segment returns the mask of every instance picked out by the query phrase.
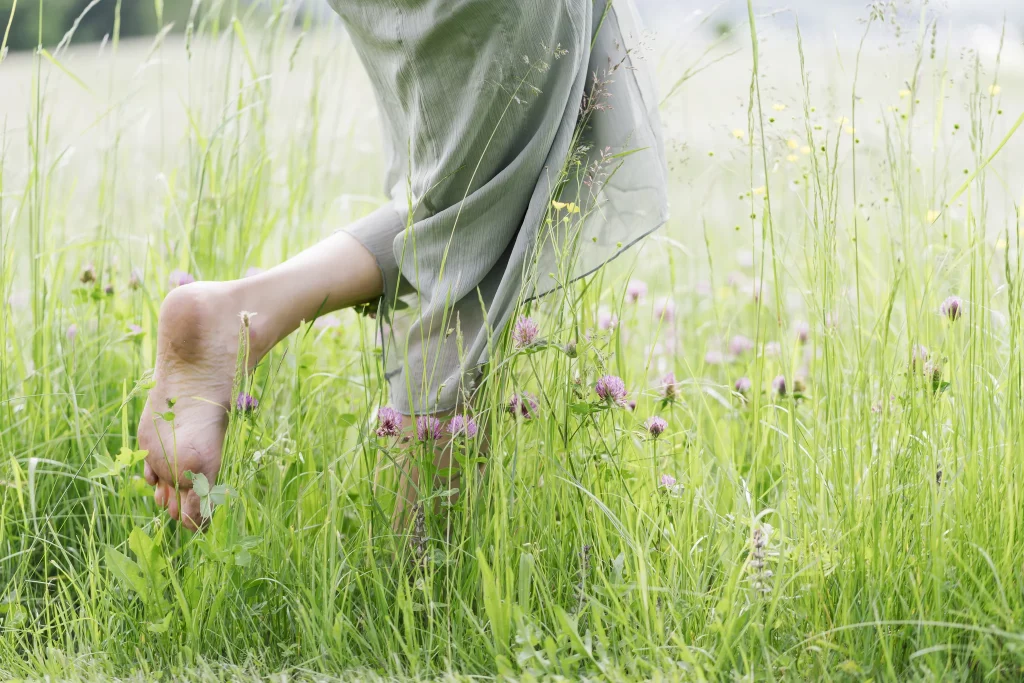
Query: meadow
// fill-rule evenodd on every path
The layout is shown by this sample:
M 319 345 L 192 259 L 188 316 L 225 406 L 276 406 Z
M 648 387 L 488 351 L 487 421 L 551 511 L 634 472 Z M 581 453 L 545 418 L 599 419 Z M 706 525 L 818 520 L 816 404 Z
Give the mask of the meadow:
M 707 16 L 659 33 L 647 57 L 658 75 L 672 184 L 669 225 L 600 272 L 522 309 L 540 328 L 536 341 L 498 345 L 475 416 L 491 444 L 469 439 L 457 448 L 469 471 L 458 501 L 430 511 L 418 553 L 390 529 L 393 495 L 383 463 L 397 445 L 376 435 L 378 407 L 386 404 L 372 319 L 347 312 L 313 320 L 260 364 L 246 389 L 259 398 L 258 410 L 233 415 L 207 533 L 191 534 L 154 505 L 133 437 L 151 380 L 159 303 L 184 272 L 203 280 L 236 278 L 276 263 L 382 203 L 380 142 L 373 96 L 346 37 L 333 27 L 295 25 L 285 8 L 235 21 L 214 17 L 177 34 L 0 56 L 0 680 L 577 680 L 1020 680 L 1024 675 L 1024 374 L 1020 205 L 1024 193 L 1024 65 L 1019 44 L 961 48 L 956 31 L 918 4 L 876 5 L 842 36 L 802 36 L 753 5 L 751 22 L 709 39 Z M 601 400 L 606 375 L 623 379 L 622 402 Z M 532 410 L 508 411 L 513 393 Z M 551 220 L 576 219 L 553 207 Z

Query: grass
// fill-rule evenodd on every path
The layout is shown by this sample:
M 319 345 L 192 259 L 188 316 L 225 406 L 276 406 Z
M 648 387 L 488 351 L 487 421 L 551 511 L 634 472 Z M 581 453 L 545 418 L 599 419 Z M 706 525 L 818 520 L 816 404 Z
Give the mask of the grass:
M 372 416 L 383 398 L 371 322 L 347 313 L 294 335 L 259 367 L 252 382 L 262 405 L 254 416 L 232 418 L 222 480 L 231 489 L 205 536 L 193 536 L 156 511 L 131 449 L 153 359 L 156 314 L 173 269 L 221 280 L 276 262 L 378 205 L 382 162 L 368 87 L 348 44 L 328 29 L 295 30 L 280 9 L 257 22 L 208 20 L 180 37 L 7 56 L 1 64 L 0 163 L 0 548 L 0 678 L 255 680 L 281 672 L 301 680 L 477 677 L 708 680 L 1018 680 L 1024 673 L 1024 415 L 1021 338 L 1021 138 L 1010 136 L 1024 101 L 1022 71 L 990 55 L 950 47 L 927 11 L 909 19 L 878 8 L 858 44 L 782 39 L 765 17 L 705 48 L 697 38 L 661 46 L 657 57 L 674 187 L 672 223 L 629 256 L 529 310 L 550 346 L 500 353 L 495 381 L 477 415 L 493 434 L 485 472 L 468 479 L 460 503 L 428 519 L 427 563 L 408 562 L 387 521 L 392 502 Z M 599 407 L 592 386 L 605 373 L 623 376 L 635 409 Z M 540 408 L 532 421 L 509 418 L 503 404 L 512 388 L 538 395 Z M 642 279 L 650 291 L 634 303 L 626 296 L 627 282 Z M 654 414 L 669 422 L 656 441 L 642 426 Z M 962 297 L 962 316 L 939 314 L 949 295 Z M 664 376 L 677 378 L 675 399 L 664 400 Z M 740 376 L 752 381 L 745 395 L 733 390 Z M 88 263 L 96 280 L 80 282 Z

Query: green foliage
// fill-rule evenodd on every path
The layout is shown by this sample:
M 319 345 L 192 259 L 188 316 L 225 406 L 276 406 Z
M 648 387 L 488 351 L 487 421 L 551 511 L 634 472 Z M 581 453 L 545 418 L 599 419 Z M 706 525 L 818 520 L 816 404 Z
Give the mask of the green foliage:
M 38 45 L 51 47 L 60 41 L 89 4 L 88 0 L 27 0 L 0 0 L 0 26 L 5 28 L 14 9 L 8 46 L 11 51 L 33 49 Z M 98 41 L 113 33 L 118 11 L 118 0 L 102 0 L 87 13 L 74 33 L 73 42 L 78 43 Z M 122 0 L 120 8 L 120 36 L 129 37 L 155 33 L 159 29 L 155 4 L 149 0 Z M 169 3 L 164 14 L 164 23 L 178 22 L 177 30 L 183 30 L 182 20 L 187 17 L 188 2 Z M 43 14 L 40 24 L 40 10 Z
M 254 414 L 231 413 L 217 482 L 195 473 L 191 483 L 210 519 L 204 534 L 190 534 L 153 503 L 134 435 L 152 379 L 159 308 L 172 270 L 187 269 L 201 279 L 233 279 L 294 254 L 379 203 L 380 162 L 371 92 L 353 73 L 356 58 L 338 33 L 296 32 L 290 17 L 272 13 L 257 25 L 211 21 L 187 40 L 122 46 L 117 57 L 63 62 L 45 53 L 4 62 L 20 91 L 0 95 L 9 126 L 0 126 L 0 680 L 279 680 L 513 679 L 518 680 L 1020 680 L 1024 667 L 1024 299 L 1020 201 L 1022 73 L 969 54 L 947 62 L 922 29 L 874 36 L 887 50 L 859 55 L 831 39 L 804 60 L 804 44 L 759 44 L 757 69 L 728 45 L 689 68 L 666 58 L 663 76 L 678 89 L 663 107 L 674 174 L 673 222 L 635 254 L 531 307 L 544 340 L 514 353 L 495 340 L 489 379 L 473 411 L 491 448 L 471 439 L 459 442 L 460 496 L 438 467 L 416 540 L 392 531 L 396 465 L 407 452 L 374 433 L 373 411 L 386 400 L 374 340 L 377 321 L 332 314 L 301 330 L 260 364 L 247 387 L 262 403 Z M 594 382 L 606 373 L 623 377 L 633 408 L 597 401 Z M 179 425 L 189 406 L 170 402 L 150 417 Z M 953 319 L 938 312 L 949 293 L 963 297 L 964 313 Z M 623 293 L 634 277 L 648 281 L 650 295 L 632 302 Z M 537 409 L 508 411 L 511 394 L 537 396 Z M 656 439 L 643 426 L 654 414 L 669 425 Z M 971 178 L 955 206 L 944 205 Z

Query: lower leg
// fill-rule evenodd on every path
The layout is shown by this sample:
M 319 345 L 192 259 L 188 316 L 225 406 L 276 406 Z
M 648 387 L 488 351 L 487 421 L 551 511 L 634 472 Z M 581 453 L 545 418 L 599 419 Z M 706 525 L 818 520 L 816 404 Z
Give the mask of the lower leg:
M 156 486 L 155 500 L 192 529 L 200 524 L 198 497 L 191 490 L 191 481 L 183 476 L 186 471 L 204 474 L 212 485 L 219 471 L 227 416 L 232 405 L 241 311 L 251 312 L 249 368 L 301 324 L 325 313 L 380 297 L 384 285 L 374 257 L 355 239 L 341 231 L 282 264 L 256 276 L 228 282 L 198 282 L 172 290 L 161 306 L 153 386 L 138 429 L 139 446 L 149 452 L 145 469 L 147 482 Z M 166 414 L 173 405 L 172 416 Z

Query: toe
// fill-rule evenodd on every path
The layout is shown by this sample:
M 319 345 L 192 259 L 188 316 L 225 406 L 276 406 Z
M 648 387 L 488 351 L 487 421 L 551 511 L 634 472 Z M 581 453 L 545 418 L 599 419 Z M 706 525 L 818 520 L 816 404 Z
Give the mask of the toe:
M 194 531 L 199 529 L 205 524 L 201 514 L 200 501 L 199 497 L 194 491 L 190 490 L 182 493 L 182 509 L 181 520 L 185 527 Z
M 144 465 L 144 473 L 145 479 L 148 484 L 152 486 L 156 485 L 158 480 L 156 475 L 148 461 Z
M 156 484 L 154 491 L 154 502 L 160 507 L 166 507 L 167 503 L 167 489 L 165 484 L 161 482 Z
M 169 516 L 173 519 L 177 520 L 179 518 L 179 514 L 178 492 L 173 490 L 169 490 L 167 509 Z

